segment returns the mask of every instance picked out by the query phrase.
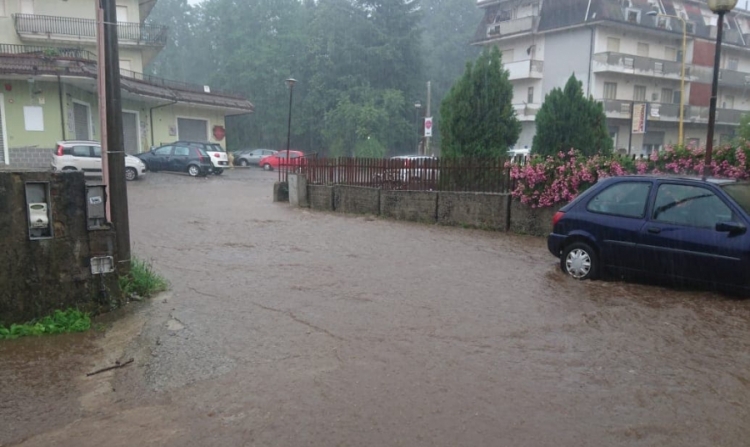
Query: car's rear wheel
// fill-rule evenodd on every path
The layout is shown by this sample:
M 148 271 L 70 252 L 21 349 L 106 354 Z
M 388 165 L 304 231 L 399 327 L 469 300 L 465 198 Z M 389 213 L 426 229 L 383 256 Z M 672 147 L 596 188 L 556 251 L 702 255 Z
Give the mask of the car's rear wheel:
M 199 176 L 201 173 L 201 172 L 200 168 L 196 165 L 190 165 L 187 171 L 190 176 L 195 177 Z
M 582 242 L 574 242 L 564 248 L 561 258 L 561 267 L 563 271 L 572 277 L 578 280 L 595 279 L 599 276 L 599 261 L 598 256 L 594 249 L 586 243 Z
M 221 168 L 214 168 L 213 173 L 216 175 L 220 175 L 225 171 Z
M 242 158 L 239 162 L 239 165 L 243 167 L 247 167 L 249 164 L 247 160 L 243 159 Z
M 264 164 L 263 167 L 264 170 L 268 171 L 272 170 L 272 169 L 271 165 L 267 163 L 268 164 Z
M 131 167 L 127 167 L 125 171 L 125 177 L 127 181 L 132 181 L 136 179 L 138 175 L 136 169 Z

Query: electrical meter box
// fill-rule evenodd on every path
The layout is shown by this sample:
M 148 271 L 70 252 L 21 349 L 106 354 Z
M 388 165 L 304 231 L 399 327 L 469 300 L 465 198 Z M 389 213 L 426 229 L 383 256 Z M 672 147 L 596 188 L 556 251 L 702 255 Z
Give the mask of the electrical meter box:
M 51 224 L 51 211 L 49 182 L 27 182 L 25 185 L 26 205 L 29 233 L 29 238 L 33 240 L 48 239 L 53 237 L 53 227 Z
M 106 216 L 106 195 L 105 186 L 102 184 L 89 184 L 87 187 L 87 229 L 92 230 L 103 229 L 108 228 Z

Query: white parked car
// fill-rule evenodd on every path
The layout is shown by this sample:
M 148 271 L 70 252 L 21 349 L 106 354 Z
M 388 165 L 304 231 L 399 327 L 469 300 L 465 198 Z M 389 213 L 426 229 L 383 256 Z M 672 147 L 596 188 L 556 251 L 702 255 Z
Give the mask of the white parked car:
M 102 176 L 101 145 L 95 141 L 59 141 L 53 155 L 51 166 L 55 172 L 72 171 L 81 171 L 87 176 Z M 126 180 L 131 181 L 145 174 L 147 170 L 146 165 L 139 159 L 133 156 L 125 154 L 125 174 Z

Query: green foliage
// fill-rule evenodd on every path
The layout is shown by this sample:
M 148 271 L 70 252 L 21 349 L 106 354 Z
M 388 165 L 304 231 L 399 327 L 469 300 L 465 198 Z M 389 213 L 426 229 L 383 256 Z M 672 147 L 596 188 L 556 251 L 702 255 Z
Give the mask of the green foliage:
M 739 126 L 737 132 L 737 142 L 745 142 L 750 141 L 750 112 L 742 115 Z
M 606 123 L 606 116 L 601 103 L 591 98 L 585 98 L 583 93 L 582 84 L 572 74 L 563 90 L 556 88 L 547 95 L 543 104 L 536 116 L 536 134 L 533 140 L 532 153 L 545 156 L 556 155 L 560 152 L 566 152 L 573 148 L 580 150 L 585 156 L 592 156 L 596 154 L 607 155 L 611 153 L 613 144 Z
M 512 105 L 513 89 L 508 72 L 502 66 L 501 54 L 497 48 L 493 46 L 492 50 L 485 50 L 473 65 L 468 62 L 464 75 L 453 86 L 441 105 L 440 110 L 442 118 L 442 142 L 441 147 L 442 155 L 446 157 L 503 157 L 511 145 L 515 144 L 520 134 L 521 127 Z
M 150 263 L 134 258 L 131 262 L 131 269 L 129 274 L 119 278 L 119 283 L 122 293 L 127 297 L 134 295 L 147 298 L 167 289 L 168 285 L 167 281 L 162 277 L 154 272 Z
M 0 326 L 0 340 L 5 339 L 15 339 L 24 336 L 33 336 L 79 332 L 87 331 L 91 326 L 91 322 L 89 314 L 73 309 L 68 309 L 64 311 L 56 310 L 52 315 L 23 324 L 13 324 L 8 327 Z

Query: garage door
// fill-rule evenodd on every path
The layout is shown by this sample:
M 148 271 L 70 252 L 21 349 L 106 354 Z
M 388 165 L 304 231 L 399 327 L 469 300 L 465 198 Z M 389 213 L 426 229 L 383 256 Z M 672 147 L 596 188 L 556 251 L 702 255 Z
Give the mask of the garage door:
M 128 112 L 123 111 L 122 115 L 123 127 L 123 133 L 124 149 L 127 154 L 136 154 L 139 152 L 138 137 L 138 122 L 136 113 Z
M 208 142 L 208 124 L 206 120 L 182 118 L 178 118 L 178 138 L 182 141 L 191 141 Z
M 88 106 L 74 102 L 73 106 L 74 116 L 74 126 L 76 139 L 81 140 L 91 140 L 90 129 L 90 119 Z

